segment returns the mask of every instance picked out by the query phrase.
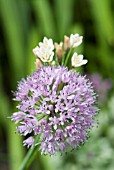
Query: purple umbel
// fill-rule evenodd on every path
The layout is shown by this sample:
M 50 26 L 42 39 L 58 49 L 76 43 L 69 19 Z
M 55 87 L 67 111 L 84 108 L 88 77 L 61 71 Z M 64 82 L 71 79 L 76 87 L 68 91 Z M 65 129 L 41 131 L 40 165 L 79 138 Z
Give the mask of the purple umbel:
M 19 83 L 17 92 L 15 94 L 15 99 L 13 100 L 19 101 L 19 105 L 17 107 L 20 111 L 15 113 L 10 117 L 16 122 L 14 123 L 19 123 L 17 127 L 17 131 L 22 135 L 30 137 L 24 141 L 24 145 L 26 145 L 29 147 L 33 145 L 35 136 L 39 134 L 39 140 L 37 144 L 41 146 L 40 147 L 41 153 L 53 155 L 56 151 L 65 151 L 69 149 L 73 149 L 77 147 L 81 144 L 84 143 L 87 138 L 89 129 L 95 124 L 94 117 L 98 109 L 96 106 L 96 95 L 91 84 L 88 79 L 72 70 L 68 71 L 68 69 L 60 66 L 56 67 L 50 66 L 42 66 L 39 70 L 35 72 L 30 76 L 28 76 L 26 80 L 24 79 Z
M 99 96 L 99 103 L 104 104 L 107 100 L 108 94 L 112 87 L 112 83 L 110 79 L 103 79 L 102 75 L 98 74 L 99 73 L 96 73 L 92 74 L 88 76 L 91 81 L 92 81 L 94 88 Z

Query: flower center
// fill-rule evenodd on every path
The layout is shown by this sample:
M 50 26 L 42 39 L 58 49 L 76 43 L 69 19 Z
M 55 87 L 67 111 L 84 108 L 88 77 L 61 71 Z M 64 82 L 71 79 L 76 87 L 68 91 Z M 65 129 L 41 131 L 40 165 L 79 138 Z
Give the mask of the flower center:
M 80 62 L 80 60 L 77 56 L 74 60 L 75 63 L 79 64 Z

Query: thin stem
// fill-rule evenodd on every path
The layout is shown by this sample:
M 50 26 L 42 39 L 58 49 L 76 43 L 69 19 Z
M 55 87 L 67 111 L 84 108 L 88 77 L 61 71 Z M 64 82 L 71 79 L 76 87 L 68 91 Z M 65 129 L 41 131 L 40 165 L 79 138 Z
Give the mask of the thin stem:
M 64 64 L 64 59 L 65 61 L 66 52 L 62 57 L 62 61 L 61 62 L 63 66 Z
M 71 48 L 68 53 L 66 57 L 65 63 L 64 66 L 66 66 L 70 55 L 72 50 L 72 48 Z
M 31 147 L 27 154 L 22 163 L 19 169 L 20 170 L 27 170 L 30 165 L 34 159 L 35 155 L 36 157 L 37 150 L 37 146 L 34 145 L 37 143 L 37 142 L 39 138 L 39 135 L 37 135 L 35 139 L 34 144 L 32 147 L 32 149 Z
M 55 61 L 58 66 L 59 64 L 59 63 L 57 55 L 55 57 Z

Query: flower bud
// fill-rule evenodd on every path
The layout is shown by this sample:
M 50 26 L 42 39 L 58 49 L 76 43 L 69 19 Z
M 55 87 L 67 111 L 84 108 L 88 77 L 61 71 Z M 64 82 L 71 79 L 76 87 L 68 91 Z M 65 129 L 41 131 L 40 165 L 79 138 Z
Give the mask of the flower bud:
M 65 51 L 70 48 L 70 41 L 69 37 L 65 35 L 64 38 L 64 49 Z
M 63 49 L 63 43 L 61 42 L 59 43 L 61 44 L 55 43 L 55 46 L 56 52 L 58 59 L 62 59 L 61 58 L 64 54 L 65 53 Z
M 38 58 L 36 58 L 35 64 L 37 69 L 39 69 L 42 65 L 41 60 Z

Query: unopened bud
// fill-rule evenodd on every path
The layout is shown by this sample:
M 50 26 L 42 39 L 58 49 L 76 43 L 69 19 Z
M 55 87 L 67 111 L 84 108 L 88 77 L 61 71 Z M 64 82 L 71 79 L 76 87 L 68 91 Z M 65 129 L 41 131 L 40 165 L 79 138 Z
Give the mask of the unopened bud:
M 69 37 L 65 35 L 64 38 L 64 49 L 65 51 L 70 48 L 70 38 Z
M 53 66 L 55 66 L 56 62 L 54 61 L 52 61 L 51 64 Z
M 39 69 L 42 65 L 41 60 L 38 58 L 36 58 L 36 60 L 35 64 L 37 69 Z
M 63 43 L 61 42 L 59 43 L 61 44 L 55 43 L 55 46 L 56 52 L 58 59 L 62 59 L 61 58 L 64 54 L 65 53 L 63 49 Z

